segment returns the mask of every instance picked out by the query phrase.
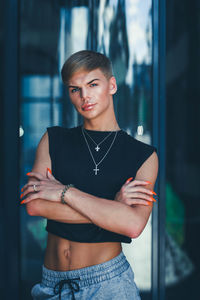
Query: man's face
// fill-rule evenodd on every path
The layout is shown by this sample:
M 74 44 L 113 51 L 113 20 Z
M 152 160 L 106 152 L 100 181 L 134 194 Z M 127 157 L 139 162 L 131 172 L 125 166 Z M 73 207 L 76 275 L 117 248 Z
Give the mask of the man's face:
M 113 109 L 112 106 L 112 96 L 117 90 L 116 82 L 114 77 L 107 79 L 100 69 L 96 69 L 91 71 L 87 71 L 82 69 L 73 74 L 73 75 L 70 79 L 68 85 L 70 98 L 77 111 L 86 119 L 93 119 Z

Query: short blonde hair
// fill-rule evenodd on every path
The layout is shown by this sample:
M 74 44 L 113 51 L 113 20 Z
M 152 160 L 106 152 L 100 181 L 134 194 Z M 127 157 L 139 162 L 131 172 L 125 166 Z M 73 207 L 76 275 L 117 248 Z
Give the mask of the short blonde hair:
M 88 71 L 91 71 L 96 69 L 100 69 L 106 78 L 109 79 L 113 76 L 112 66 L 111 62 L 108 57 L 101 53 L 89 50 L 83 50 L 78 52 L 77 52 L 72 55 L 67 59 L 62 68 L 61 73 L 63 83 L 67 85 L 70 79 L 74 73 L 81 69 Z

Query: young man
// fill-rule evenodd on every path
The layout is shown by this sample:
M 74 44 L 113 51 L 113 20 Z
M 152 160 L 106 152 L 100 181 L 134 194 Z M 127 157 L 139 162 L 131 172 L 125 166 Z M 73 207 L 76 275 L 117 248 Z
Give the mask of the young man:
M 83 116 L 83 125 L 74 128 L 50 127 L 41 139 L 37 149 L 35 162 L 32 171 L 28 173 L 29 181 L 24 187 L 22 196 L 29 215 L 40 216 L 47 218 L 48 240 L 43 269 L 42 283 L 34 285 L 32 292 L 33 299 L 61 299 L 61 294 L 63 299 L 111 299 L 115 300 L 140 299 L 139 293 L 134 281 L 133 272 L 122 251 L 121 242 L 130 243 L 132 238 L 139 236 L 145 227 L 151 212 L 155 193 L 153 189 L 156 180 L 158 169 L 158 158 L 154 147 L 138 141 L 119 128 L 115 115 L 113 104 L 113 96 L 117 90 L 116 80 L 112 73 L 111 63 L 107 57 L 102 54 L 87 50 L 74 53 L 65 63 L 62 69 L 62 78 L 64 83 L 68 88 L 70 98 L 76 110 Z

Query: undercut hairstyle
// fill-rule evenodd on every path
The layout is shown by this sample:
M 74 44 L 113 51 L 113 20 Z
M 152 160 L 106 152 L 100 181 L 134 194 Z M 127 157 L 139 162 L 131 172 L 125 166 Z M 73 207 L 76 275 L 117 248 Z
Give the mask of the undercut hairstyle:
M 108 57 L 101 53 L 89 50 L 84 50 L 77 52 L 72 55 L 67 59 L 62 68 L 61 73 L 63 83 L 67 85 L 70 79 L 73 75 L 75 73 L 80 70 L 91 71 L 92 71 L 96 69 L 100 69 L 106 78 L 109 79 L 113 76 L 112 66 L 111 62 Z

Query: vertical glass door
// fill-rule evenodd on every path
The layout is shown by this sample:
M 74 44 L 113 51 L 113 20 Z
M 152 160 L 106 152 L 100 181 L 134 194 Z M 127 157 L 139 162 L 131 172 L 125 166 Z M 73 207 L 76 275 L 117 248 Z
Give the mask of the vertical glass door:
M 20 185 L 24 185 L 27 179 L 25 174 L 31 170 L 34 160 L 37 144 L 48 126 L 58 125 L 66 127 L 72 127 L 78 125 L 81 121 L 68 99 L 60 77 L 60 72 L 62 65 L 67 57 L 74 52 L 84 49 L 92 49 L 104 53 L 109 56 L 113 64 L 113 68 L 118 84 L 118 91 L 115 97 L 115 108 L 120 127 L 136 138 L 148 144 L 152 144 L 152 4 L 151 0 L 139 1 L 124 0 L 92 1 L 42 1 L 36 0 L 28 1 L 21 0 L 20 23 L 20 83 L 21 87 L 20 100 L 20 140 L 21 144 L 20 171 Z M 21 278 L 23 287 L 22 294 L 22 299 L 30 300 L 30 289 L 32 285 L 39 281 L 44 252 L 46 244 L 45 220 L 38 217 L 30 217 L 26 212 L 25 207 L 21 207 Z M 135 279 L 141 291 L 143 299 L 151 299 L 151 219 L 141 236 L 137 239 L 132 241 L 131 245 L 124 244 L 123 249 L 135 273 Z
M 151 1 L 113 1 L 95 1 L 94 14 L 94 21 L 95 39 L 94 44 L 95 50 L 102 52 L 109 56 L 113 64 L 113 70 L 117 80 L 118 86 L 118 90 L 114 100 L 115 108 L 120 127 L 139 140 L 149 144 L 152 143 L 152 51 L 152 5 Z M 143 299 L 151 299 L 151 239 L 152 235 L 151 230 L 151 219 L 140 237 L 135 240 L 129 245 L 123 243 L 123 249 L 135 273 L 135 279 L 140 289 Z
M 22 1 L 20 13 L 20 86 L 21 90 L 20 97 L 20 143 L 21 147 L 20 168 L 20 185 L 23 186 L 27 180 L 26 173 L 30 171 L 33 165 L 35 156 L 35 151 L 41 137 L 49 126 L 60 125 L 72 127 L 77 124 L 78 120 L 76 113 L 66 96 L 64 88 L 61 82 L 60 71 L 65 58 L 72 53 L 79 50 L 87 48 L 88 38 L 88 24 L 89 8 L 88 1 Z M 32 217 L 27 214 L 25 207 L 21 207 L 20 224 L 21 222 L 21 281 L 23 288 L 21 292 L 22 299 L 27 300 L 31 299 L 30 290 L 33 285 L 41 279 L 41 266 L 43 262 L 44 250 L 46 246 L 46 240 L 47 234 L 45 230 L 46 220 L 39 217 Z
M 167 40 L 166 99 L 166 122 L 167 132 L 166 139 L 167 143 L 166 147 L 167 151 L 166 156 L 166 252 L 165 280 L 166 288 L 166 300 L 183 299 L 199 299 L 200 268 L 199 247 L 200 215 L 200 208 L 199 204 L 200 196 L 199 181 L 200 159 L 200 140 L 199 136 L 200 124 L 200 120 L 199 116 L 200 110 L 200 90 L 199 86 L 200 78 L 200 68 L 199 47 L 200 43 L 199 30 L 199 16 L 200 8 L 199 1 L 194 1 L 192 5 L 185 0 L 179 5 L 173 1 L 167 2 L 166 30 L 167 34 Z

